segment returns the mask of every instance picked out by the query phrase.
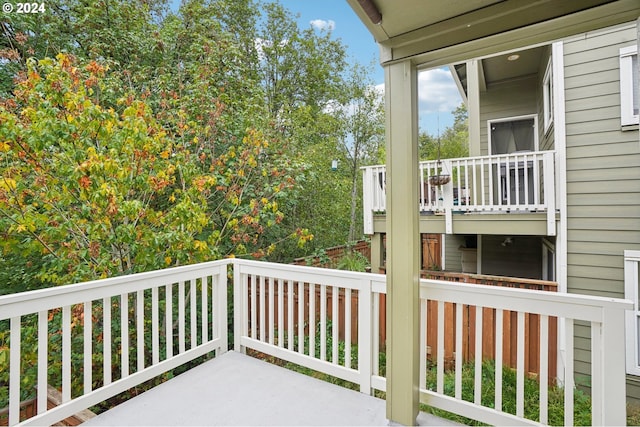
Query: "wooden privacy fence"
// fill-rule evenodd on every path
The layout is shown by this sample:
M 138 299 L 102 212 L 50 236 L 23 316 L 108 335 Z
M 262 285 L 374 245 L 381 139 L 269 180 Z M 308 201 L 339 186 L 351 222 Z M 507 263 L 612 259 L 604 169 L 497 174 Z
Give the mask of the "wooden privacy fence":
M 280 319 L 287 325 L 291 314 L 294 330 L 299 328 L 299 319 L 309 319 L 311 309 L 318 320 L 323 304 L 326 308 L 326 315 L 329 320 L 325 327 L 330 329 L 336 326 L 340 340 L 350 337 L 351 343 L 355 345 L 358 334 L 358 291 L 352 291 L 348 309 L 345 302 L 345 289 L 337 288 L 335 294 L 331 285 L 325 288 L 317 287 L 313 288 L 314 300 L 310 300 L 311 291 L 308 283 L 302 283 L 303 294 L 298 293 L 300 283 L 293 282 L 293 310 L 279 313 L 277 301 L 281 298 L 287 302 L 289 295 L 289 287 L 270 278 L 256 277 L 256 286 L 248 288 L 249 293 L 248 298 L 252 299 L 252 289 L 255 289 L 257 301 L 262 300 L 260 292 L 264 292 L 265 300 L 275 302 L 264 306 L 249 307 L 249 315 L 254 308 L 258 319 L 263 316 L 272 323 Z M 557 288 L 556 282 L 436 271 L 422 271 L 422 277 L 432 279 L 474 284 L 478 284 L 555 292 Z M 528 374 L 536 376 L 540 374 L 540 338 L 539 315 L 526 313 L 524 330 L 525 354 L 525 369 Z M 502 317 L 502 360 L 505 365 L 515 368 L 517 361 L 517 313 L 505 310 Z M 463 308 L 463 318 L 462 357 L 464 362 L 474 360 L 476 344 L 476 306 L 466 305 Z M 444 345 L 444 361 L 447 368 L 452 368 L 457 356 L 455 351 L 456 305 L 452 303 L 444 303 L 444 320 L 445 324 Z M 495 310 L 483 308 L 482 359 L 495 360 L 496 338 L 496 315 Z M 437 356 L 437 343 L 438 313 L 437 302 L 429 300 L 427 304 L 426 334 L 427 358 L 434 361 Z M 548 337 L 549 379 L 556 379 L 557 361 L 557 319 L 550 316 Z M 386 294 L 378 294 L 379 333 L 380 351 L 384 353 L 386 337 Z M 345 334 L 345 321 L 334 326 L 331 320 L 335 318 L 343 319 L 347 313 L 351 318 L 350 331 Z M 303 324 L 305 335 L 309 334 L 308 321 Z M 317 329 L 316 334 L 328 333 Z M 274 342 L 278 342 L 279 337 L 273 337 Z M 338 316 L 333 315 L 333 310 L 337 310 Z M 251 285 L 252 276 L 247 281 Z M 268 308 L 273 306 L 273 314 Z
M 248 317 L 252 317 L 252 310 L 255 310 L 255 315 L 258 319 L 263 317 L 272 324 L 281 318 L 283 324 L 289 324 L 290 318 L 296 331 L 302 323 L 305 336 L 309 334 L 309 325 L 306 320 L 310 318 L 310 310 L 314 313 L 316 319 L 320 318 L 323 304 L 326 308 L 326 315 L 329 322 L 327 327 L 333 327 L 333 319 L 345 319 L 348 310 L 351 321 L 349 334 L 345 334 L 345 322 L 337 323 L 340 341 L 351 336 L 351 343 L 355 345 L 357 336 L 358 294 L 357 290 L 351 290 L 349 309 L 345 303 L 345 289 L 336 287 L 336 294 L 331 286 L 324 287 L 314 286 L 313 293 L 315 297 L 312 302 L 310 297 L 312 284 L 306 283 L 293 282 L 291 297 L 293 309 L 279 311 L 277 302 L 281 299 L 288 302 L 290 293 L 288 284 L 283 283 L 281 287 L 279 282 L 269 278 L 248 276 L 247 280 L 248 288 L 248 300 L 254 300 L 254 290 L 255 292 L 255 300 L 272 302 L 274 304 L 257 305 L 248 307 Z M 281 338 L 277 336 L 269 337 L 269 331 L 265 331 L 265 336 L 277 343 Z M 334 317 L 334 309 L 338 315 Z M 260 298 L 264 292 L 265 298 Z M 305 319 L 300 324 L 299 319 Z M 255 280 L 255 287 L 251 286 Z M 321 334 L 321 330 L 314 332 Z M 273 306 L 272 312 L 269 307 Z M 333 297 L 337 294 L 337 299 Z
M 327 257 L 323 260 L 321 257 L 314 255 L 295 259 L 292 263 L 294 265 L 321 267 L 330 267 L 335 265 L 338 261 L 341 258 L 350 252 L 357 252 L 364 256 L 367 260 L 371 260 L 371 245 L 369 241 L 365 240 L 361 240 L 352 244 L 342 245 L 324 249 L 324 253 Z
M 476 284 L 553 292 L 557 292 L 557 282 L 530 279 L 439 271 L 422 271 L 422 278 Z M 539 374 L 539 359 L 540 339 L 539 316 L 535 314 L 525 314 L 525 370 L 530 374 Z M 515 312 L 505 311 L 503 318 L 503 352 L 502 359 L 507 366 L 514 367 L 516 363 L 517 321 Z M 463 337 L 463 357 L 465 361 L 473 360 L 475 344 L 475 306 L 465 306 L 463 312 L 463 329 L 466 333 Z M 483 358 L 495 360 L 495 323 L 496 319 L 495 310 L 483 309 L 483 323 L 493 326 L 483 331 Z M 557 362 L 557 318 L 550 316 L 548 341 L 549 357 L 549 379 L 556 378 Z M 430 301 L 428 309 L 429 323 L 433 323 L 435 327 L 429 327 L 427 341 L 434 344 L 437 321 L 435 311 L 435 303 Z M 455 304 L 445 304 L 445 331 L 453 331 L 455 327 Z M 450 363 L 455 360 L 453 334 L 445 334 L 445 363 Z M 436 345 L 430 345 L 434 352 L 433 357 L 437 356 Z
M 442 234 L 425 233 L 421 233 L 421 269 L 425 270 L 438 269 L 442 269 Z M 380 273 L 385 274 L 386 256 L 386 233 L 382 233 L 383 256 L 382 265 Z
M 96 416 L 94 413 L 87 409 L 85 409 L 55 424 L 58 426 L 78 426 Z M 33 398 L 28 400 L 20 402 L 20 419 L 24 420 L 32 417 L 38 414 L 37 398 Z M 62 396 L 61 392 L 52 386 L 47 386 L 47 409 L 52 409 L 62 404 Z M 5 426 L 9 425 L 9 407 L 0 410 L 0 426 Z

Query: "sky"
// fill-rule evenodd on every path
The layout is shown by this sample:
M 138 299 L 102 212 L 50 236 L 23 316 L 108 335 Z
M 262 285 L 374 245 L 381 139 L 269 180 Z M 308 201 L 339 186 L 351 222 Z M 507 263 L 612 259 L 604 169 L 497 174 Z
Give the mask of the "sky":
M 312 26 L 318 30 L 329 30 L 346 45 L 350 61 L 356 61 L 363 65 L 374 64 L 372 68 L 373 72 L 372 79 L 380 88 L 384 88 L 384 72 L 379 63 L 379 49 L 372 36 L 345 0 L 278 0 L 280 4 L 298 16 L 297 21 L 300 28 L 305 29 Z M 453 123 L 453 117 L 451 113 L 462 101 L 460 95 L 447 67 L 421 72 L 418 77 L 419 119 L 420 132 L 425 131 L 435 136 Z M 177 10 L 180 0 L 173 0 L 173 10 Z

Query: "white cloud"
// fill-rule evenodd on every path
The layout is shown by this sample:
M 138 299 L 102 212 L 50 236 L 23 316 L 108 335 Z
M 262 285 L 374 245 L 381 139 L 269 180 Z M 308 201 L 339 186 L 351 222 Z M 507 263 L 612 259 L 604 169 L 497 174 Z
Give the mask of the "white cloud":
M 331 31 L 335 29 L 335 21 L 332 20 L 328 20 L 317 19 L 310 21 L 310 24 L 314 29 L 322 31 Z
M 448 113 L 458 107 L 462 101 L 458 89 L 448 68 L 439 68 L 426 71 L 420 72 L 418 76 L 418 87 L 419 109 L 420 113 L 430 114 L 431 113 L 443 112 Z
M 376 91 L 383 97 L 385 93 L 385 84 L 383 83 L 381 83 L 377 85 L 372 88 Z
M 325 106 L 323 110 L 326 113 L 331 114 L 335 112 L 339 112 L 347 116 L 351 116 L 355 114 L 356 110 L 356 103 L 352 103 L 345 105 L 341 104 L 336 100 L 330 100 Z M 377 94 L 380 98 L 379 97 L 380 102 L 384 103 L 384 89 L 385 85 L 384 83 L 373 86 L 369 86 L 367 89 L 368 92 L 371 91 Z
M 273 47 L 273 41 L 260 38 L 254 38 L 254 47 L 258 55 L 258 59 L 261 61 L 265 59 L 265 54 L 264 50 L 269 48 Z M 286 46 L 290 40 L 286 39 L 280 42 L 278 46 L 282 47 Z

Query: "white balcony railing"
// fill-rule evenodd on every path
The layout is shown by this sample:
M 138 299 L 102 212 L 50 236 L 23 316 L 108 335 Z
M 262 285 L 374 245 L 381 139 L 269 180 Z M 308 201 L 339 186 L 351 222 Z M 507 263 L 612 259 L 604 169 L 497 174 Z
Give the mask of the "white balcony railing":
M 451 159 L 445 159 L 440 162 L 434 161 L 424 161 L 419 163 L 419 208 L 421 212 L 445 215 L 447 234 L 452 232 L 453 212 L 461 213 L 476 212 L 480 213 L 495 212 L 547 212 L 548 235 L 555 235 L 555 188 L 554 151 L 525 152 L 502 155 Z M 363 167 L 363 199 L 365 234 L 373 234 L 373 214 L 386 212 L 386 169 L 384 165 Z M 430 181 L 430 177 L 447 174 L 451 179 L 445 185 L 433 185 Z
M 0 359 L 0 372 L 9 372 L 9 426 L 21 421 L 26 425 L 51 424 L 210 351 L 223 352 L 227 350 L 227 266 L 233 266 L 234 350 L 244 352 L 251 349 L 358 384 L 364 394 L 387 388 L 383 365 L 384 343 L 380 340 L 386 276 L 243 260 L 226 260 L 0 297 L 0 338 L 9 332 L 10 361 Z M 436 338 L 422 330 L 420 390 L 421 402 L 491 424 L 538 424 L 524 416 L 525 353 L 525 323 L 534 320 L 541 336 L 536 350 L 539 357 L 539 423 L 547 424 L 550 392 L 548 349 L 556 344 L 565 351 L 558 379 L 564 386 L 564 425 L 573 425 L 574 393 L 574 322 L 591 332 L 591 340 L 579 344 L 591 357 L 592 424 L 617 425 L 625 424 L 624 312 L 633 305 L 624 300 L 428 280 L 421 280 L 421 326 L 435 322 Z M 515 414 L 502 409 L 502 339 L 497 339 L 489 345 L 495 348 L 495 402 L 481 402 L 486 383 L 482 382 L 483 337 L 486 332 L 497 337 L 507 336 L 504 324 L 517 333 L 517 382 Z M 462 354 L 463 335 L 475 334 L 475 378 L 472 385 L 462 380 L 463 358 L 456 358 L 453 366 L 444 359 L 445 328 L 451 330 L 457 354 Z M 32 390 L 24 390 L 24 373 L 35 361 L 38 415 L 20 421 L 19 401 Z M 62 390 L 63 405 L 47 410 L 46 387 L 51 382 Z M 455 375 L 455 391 L 444 390 L 444 373 L 452 368 Z M 550 321 L 562 326 L 559 342 L 549 332 Z M 61 336 L 61 356 L 52 354 L 50 345 Z M 433 369 L 437 378 L 433 389 L 427 387 L 426 374 Z M 445 309 L 445 304 L 454 306 L 455 328 Z M 427 368 L 427 348 L 435 349 L 435 358 Z M 461 398 L 467 388 L 472 390 L 472 401 Z M 72 379 L 71 372 L 83 372 L 83 377 Z M 61 364 L 61 380 L 53 374 Z

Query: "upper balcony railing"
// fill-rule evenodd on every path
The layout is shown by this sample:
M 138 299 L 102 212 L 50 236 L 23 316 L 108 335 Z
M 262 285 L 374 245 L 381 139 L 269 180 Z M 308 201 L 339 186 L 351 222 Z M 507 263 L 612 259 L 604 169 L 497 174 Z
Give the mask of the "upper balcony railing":
M 8 424 L 50 425 L 202 355 L 227 351 L 227 288 L 233 286 L 233 348 L 241 353 L 251 349 L 357 384 L 363 393 L 386 389 L 385 346 L 381 339 L 381 309 L 386 291 L 386 277 L 381 275 L 232 259 L 157 271 L 0 297 L 0 406 L 9 405 Z M 574 424 L 574 348 L 590 355 L 592 415 L 593 425 L 621 425 L 625 423 L 625 310 L 632 308 L 632 302 L 617 299 L 457 283 L 422 279 L 420 283 L 421 328 L 419 385 L 421 402 L 489 424 Z M 564 420 L 549 419 L 552 377 L 548 350 L 556 343 L 564 350 L 556 378 L 564 387 Z M 537 370 L 539 401 L 533 414 L 525 415 L 526 355 L 537 351 L 540 362 Z M 503 368 L 506 372 L 505 340 L 514 341 L 516 390 L 503 383 Z M 445 341 L 453 340 L 456 355 L 461 355 L 465 344 L 473 348 L 471 360 L 463 364 L 463 357 L 445 358 Z M 61 390 L 63 404 L 49 410 L 46 399 L 48 384 Z M 37 415 L 26 419 L 20 414 L 20 401 L 37 398 Z M 574 342 L 574 322 L 580 322 L 581 331 L 590 330 L 591 340 Z M 540 338 L 527 350 L 526 331 L 534 327 Z M 515 408 L 503 408 L 502 396 L 513 393 Z M 462 373 L 474 368 L 473 382 L 463 381 Z M 454 376 L 454 388 L 445 387 L 445 374 Z M 488 356 L 496 367 L 484 367 Z M 554 324 L 560 328 L 559 336 L 552 332 Z M 427 335 L 427 324 L 436 332 Z M 226 279 L 233 276 L 232 286 Z
M 555 235 L 555 188 L 554 151 L 543 151 L 541 152 L 521 152 L 509 154 L 452 159 L 445 159 L 441 161 L 424 161 L 419 163 L 419 208 L 421 212 L 445 215 L 447 234 L 452 232 L 453 213 L 519 212 L 547 212 L 547 235 Z M 363 201 L 365 234 L 373 234 L 373 213 L 386 212 L 386 169 L 383 165 L 363 167 Z M 448 176 L 448 182 L 439 185 L 437 177 Z

